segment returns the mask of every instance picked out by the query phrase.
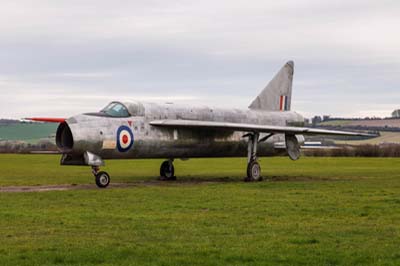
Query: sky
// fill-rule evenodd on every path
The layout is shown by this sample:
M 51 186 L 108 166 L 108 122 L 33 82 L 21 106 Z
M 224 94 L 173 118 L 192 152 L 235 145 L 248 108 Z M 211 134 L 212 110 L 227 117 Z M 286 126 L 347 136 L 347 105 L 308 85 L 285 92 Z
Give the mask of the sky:
M 344 117 L 387 116 L 395 109 L 400 108 L 400 1 L 341 0 L 337 1 L 303 0 L 251 0 L 225 0 L 179 1 L 151 0 L 143 1 L 65 0 L 3 1 L 0 10 L 0 118 L 17 118 L 37 116 L 68 117 L 79 113 L 99 110 L 113 100 L 135 100 L 151 102 L 174 102 L 183 104 L 246 108 L 287 60 L 295 61 L 292 108 L 307 117 L 319 114 Z

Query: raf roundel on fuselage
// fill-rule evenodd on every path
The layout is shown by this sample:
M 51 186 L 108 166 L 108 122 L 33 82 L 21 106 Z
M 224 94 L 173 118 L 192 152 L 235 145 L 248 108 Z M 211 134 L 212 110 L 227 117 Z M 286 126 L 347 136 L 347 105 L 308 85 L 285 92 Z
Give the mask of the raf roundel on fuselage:
M 133 134 L 131 130 L 128 126 L 123 126 L 125 125 L 121 126 L 120 126 L 117 131 L 117 147 L 120 152 L 126 152 L 132 147 L 134 142 L 134 138 Z

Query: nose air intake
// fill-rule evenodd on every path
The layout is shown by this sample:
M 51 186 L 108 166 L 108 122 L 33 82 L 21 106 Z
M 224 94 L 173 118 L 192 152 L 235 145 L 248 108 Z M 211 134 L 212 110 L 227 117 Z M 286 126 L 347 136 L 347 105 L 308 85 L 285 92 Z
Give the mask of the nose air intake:
M 63 152 L 67 152 L 71 150 L 72 150 L 74 142 L 73 140 L 73 136 L 71 131 L 70 128 L 66 122 L 62 122 L 58 127 L 56 135 L 56 144 L 59 149 Z

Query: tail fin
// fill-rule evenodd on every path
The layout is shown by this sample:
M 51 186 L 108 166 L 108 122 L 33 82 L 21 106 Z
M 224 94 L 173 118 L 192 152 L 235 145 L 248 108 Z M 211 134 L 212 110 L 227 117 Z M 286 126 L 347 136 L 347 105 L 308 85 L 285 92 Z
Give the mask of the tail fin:
M 262 91 L 249 106 L 250 109 L 256 109 L 274 111 L 286 111 L 290 110 L 291 104 L 292 89 L 292 85 L 294 69 L 294 62 L 292 61 L 287 62 Z

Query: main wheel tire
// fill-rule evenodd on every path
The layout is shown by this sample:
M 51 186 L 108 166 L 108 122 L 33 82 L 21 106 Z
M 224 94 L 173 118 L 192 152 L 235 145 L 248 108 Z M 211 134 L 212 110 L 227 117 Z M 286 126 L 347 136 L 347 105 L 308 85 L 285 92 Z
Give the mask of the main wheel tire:
M 174 167 L 172 163 L 173 162 L 168 161 L 164 161 L 161 165 L 160 170 L 160 176 L 162 180 L 176 180 L 176 178 L 174 175 Z
M 249 163 L 248 162 L 247 171 L 247 176 L 245 180 L 245 181 L 249 182 L 256 181 L 260 181 L 262 180 L 261 173 L 261 168 L 258 162 L 254 160 Z
M 105 188 L 109 185 L 110 181 L 110 177 L 107 172 L 101 171 L 95 175 L 95 179 L 96 185 L 100 188 Z

